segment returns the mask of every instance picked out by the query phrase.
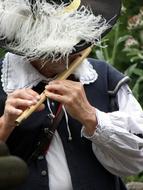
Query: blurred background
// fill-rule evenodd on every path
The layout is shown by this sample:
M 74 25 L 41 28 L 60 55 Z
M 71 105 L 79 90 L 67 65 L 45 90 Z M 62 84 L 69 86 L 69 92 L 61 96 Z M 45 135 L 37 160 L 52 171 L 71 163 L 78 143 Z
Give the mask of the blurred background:
M 135 96 L 142 106 L 143 108 L 143 0 L 123 0 L 122 12 L 118 22 L 117 23 L 111 32 L 104 38 L 99 46 L 101 46 L 93 49 L 92 56 L 98 59 L 107 61 L 107 62 L 111 64 L 122 72 L 128 75 L 131 79 L 130 87 L 131 87 Z
M 130 86 L 135 96 L 140 103 L 143 109 L 143 0 L 123 0 L 122 12 L 120 17 L 117 23 L 111 32 L 105 37 L 103 39 L 100 46 L 93 49 L 92 54 L 92 56 L 98 59 L 103 60 L 111 64 L 122 72 L 128 75 L 131 79 Z M 134 181 L 141 182 L 143 182 L 143 172 L 138 175 L 128 177 L 123 179 L 126 183 Z M 142 188 L 143 190 L 143 185 Z

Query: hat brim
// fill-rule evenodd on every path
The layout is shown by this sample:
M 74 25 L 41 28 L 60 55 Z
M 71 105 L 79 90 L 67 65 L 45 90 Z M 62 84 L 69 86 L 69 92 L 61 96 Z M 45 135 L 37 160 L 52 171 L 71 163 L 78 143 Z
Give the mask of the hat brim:
M 102 15 L 110 25 L 111 27 L 106 30 L 101 36 L 101 38 L 105 36 L 112 28 L 113 26 L 116 22 L 120 14 L 121 8 L 121 0 L 81 0 L 81 4 L 86 6 L 90 8 L 95 15 Z M 80 42 L 74 46 L 72 54 L 73 54 L 77 53 L 90 46 L 92 44 L 82 41 Z M 22 52 L 16 51 L 10 48 L 7 44 L 9 44 L 6 39 L 2 39 L 1 41 L 0 39 L 0 47 L 5 49 L 7 51 L 20 55 L 24 55 L 24 53 Z
M 109 28 L 103 33 L 102 34 L 101 38 L 102 38 L 108 33 L 109 33 L 112 28 L 118 19 L 120 15 L 121 9 L 121 0 L 82 0 L 82 4 L 86 5 L 90 8 L 91 8 L 94 14 L 97 15 L 102 15 L 109 23 L 111 27 Z M 91 45 L 90 43 L 85 43 L 82 41 L 75 46 L 75 51 L 74 49 L 73 53 L 77 53 L 85 49 Z

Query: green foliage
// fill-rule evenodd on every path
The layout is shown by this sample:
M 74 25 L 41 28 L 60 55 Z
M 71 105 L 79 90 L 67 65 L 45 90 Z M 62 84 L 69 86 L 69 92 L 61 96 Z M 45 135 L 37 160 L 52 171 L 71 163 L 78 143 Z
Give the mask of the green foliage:
M 125 178 L 124 181 L 125 183 L 130 182 L 136 181 L 141 182 L 143 182 L 143 173 L 141 173 L 138 175 L 130 176 Z
M 0 58 L 3 58 L 5 54 L 5 50 L 0 48 Z
M 122 13 L 120 18 L 118 22 L 113 28 L 112 30 L 101 42 L 102 46 L 94 48 L 92 53 L 95 58 L 103 60 L 111 64 L 122 72 L 123 72 L 131 78 L 131 81 L 130 86 L 135 96 L 140 103 L 143 108 L 143 1 L 141 0 L 124 0 L 123 5 Z M 125 183 L 126 182 L 137 181 L 143 182 L 143 172 L 140 174 L 124 178 Z
M 92 53 L 95 58 L 103 60 L 111 64 L 122 72 L 123 72 L 131 78 L 131 81 L 130 86 L 135 96 L 142 106 L 143 108 L 143 1 L 129 0 L 124 0 L 123 2 L 123 6 L 121 15 L 119 20 L 112 30 L 102 41 L 100 46 L 95 48 L 94 48 Z

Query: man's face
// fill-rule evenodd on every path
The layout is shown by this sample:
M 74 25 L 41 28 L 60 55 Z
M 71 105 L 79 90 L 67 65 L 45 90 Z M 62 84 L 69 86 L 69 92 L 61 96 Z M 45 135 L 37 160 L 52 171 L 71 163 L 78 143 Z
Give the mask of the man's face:
M 48 59 L 43 61 L 39 60 L 35 60 L 30 63 L 40 72 L 38 73 L 40 73 L 46 77 L 48 78 L 53 77 L 57 74 L 62 73 L 66 68 L 67 70 L 67 66 L 71 64 L 74 59 L 76 59 L 76 57 L 80 54 L 78 53 L 79 54 L 69 55 L 68 59 L 64 58 L 62 58 L 57 61 L 52 61 L 52 59 Z

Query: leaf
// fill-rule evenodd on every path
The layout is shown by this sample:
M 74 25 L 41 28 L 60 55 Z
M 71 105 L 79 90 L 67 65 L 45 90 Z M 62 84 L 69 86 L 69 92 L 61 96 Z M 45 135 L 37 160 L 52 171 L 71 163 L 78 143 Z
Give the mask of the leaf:
M 131 35 L 124 35 L 126 36 L 119 37 L 117 41 L 117 45 L 118 45 L 123 42 L 127 40 L 130 36 Z
M 135 67 L 136 69 L 137 64 L 132 64 L 134 65 L 129 66 L 127 70 L 126 69 L 125 74 L 128 74 L 126 75 L 131 76 L 134 72 Z
M 96 50 L 95 52 L 97 59 L 105 61 L 105 59 L 102 51 L 100 50 Z
M 138 101 L 140 96 L 139 92 L 140 84 L 143 80 L 143 76 L 141 77 L 139 77 L 134 86 L 132 90 L 132 91 L 135 96 Z
M 140 57 L 136 56 L 133 57 L 129 59 L 131 60 L 129 61 L 134 62 L 140 60 Z
M 141 69 L 135 68 L 133 71 L 133 73 L 137 75 L 142 77 L 143 75 L 143 70 Z

